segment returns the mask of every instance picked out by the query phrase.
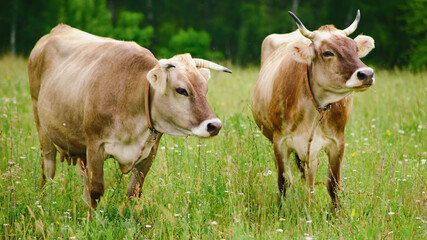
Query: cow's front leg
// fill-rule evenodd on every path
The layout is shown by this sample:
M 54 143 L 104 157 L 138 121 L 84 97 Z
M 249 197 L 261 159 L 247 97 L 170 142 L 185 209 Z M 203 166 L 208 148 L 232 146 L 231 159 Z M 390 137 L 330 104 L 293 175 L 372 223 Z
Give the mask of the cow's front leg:
M 87 149 L 87 165 L 88 187 L 90 195 L 90 201 L 91 207 L 95 209 L 100 198 L 104 193 L 104 179 L 103 166 L 105 158 L 105 153 L 103 149 L 99 143 L 94 144 L 88 144 Z
M 306 178 L 305 167 L 306 163 L 302 161 L 297 153 L 294 153 L 297 166 L 301 173 L 301 178 L 304 179 Z
M 339 141 L 333 144 L 327 151 L 329 159 L 329 163 L 328 176 L 327 186 L 329 194 L 331 197 L 334 208 L 338 208 L 338 197 L 337 195 L 340 188 L 340 180 L 341 164 L 344 152 L 345 146 L 344 141 L 344 137 L 342 136 Z
M 128 185 L 127 194 L 128 197 L 135 196 L 140 196 L 142 192 L 142 186 L 150 168 L 157 152 L 160 140 L 161 135 L 160 134 L 157 138 L 156 142 L 152 148 L 148 157 L 140 162 L 135 167 L 132 171 L 129 183 Z
M 279 133 L 274 135 L 273 140 L 275 161 L 278 177 L 278 187 L 280 192 L 284 197 L 286 194 L 286 188 L 290 186 L 292 183 L 292 176 L 291 172 L 289 159 L 290 155 L 286 146 L 284 138 L 281 133 Z
M 307 185 L 309 193 L 309 197 L 310 201 L 313 197 L 314 191 L 315 178 L 319 163 L 319 153 L 322 149 L 323 146 L 317 142 L 315 138 L 315 141 L 312 141 L 307 147 L 311 148 L 307 150 L 306 159 L 307 165 L 306 163 L 306 167 Z
M 81 178 L 82 182 L 84 186 L 83 196 L 86 201 L 86 205 L 89 207 L 91 207 L 90 202 L 91 202 L 89 189 L 89 182 L 87 170 L 87 162 L 85 158 L 79 158 L 79 166 L 80 164 L 79 170 L 79 174 Z
M 307 185 L 309 193 L 309 197 L 310 201 L 312 200 L 314 192 L 314 187 L 316 174 L 319 162 L 318 157 L 318 153 L 312 153 L 314 154 L 309 154 L 311 155 L 308 161 L 306 172 L 307 178 Z

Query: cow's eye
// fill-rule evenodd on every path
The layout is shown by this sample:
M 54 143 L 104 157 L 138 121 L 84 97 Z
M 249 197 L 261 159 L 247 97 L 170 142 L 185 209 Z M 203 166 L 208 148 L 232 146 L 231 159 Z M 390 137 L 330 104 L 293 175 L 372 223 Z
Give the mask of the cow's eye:
M 181 88 L 176 88 L 176 92 L 181 95 L 188 96 L 188 93 L 185 89 Z
M 324 53 L 323 51 L 323 56 L 328 57 L 333 57 L 334 55 L 334 53 L 330 51 L 325 51 Z

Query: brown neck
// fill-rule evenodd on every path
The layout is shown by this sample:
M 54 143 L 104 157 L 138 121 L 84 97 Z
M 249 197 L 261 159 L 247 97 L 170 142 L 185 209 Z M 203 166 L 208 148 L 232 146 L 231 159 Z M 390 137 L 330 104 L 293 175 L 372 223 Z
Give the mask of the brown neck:
M 320 117 L 320 120 L 319 121 L 323 119 L 323 112 L 330 108 L 331 106 L 331 104 L 326 105 L 325 107 L 321 107 L 318 103 L 313 93 L 310 81 L 310 78 L 309 67 L 307 63 L 307 74 L 305 79 L 305 83 L 306 89 L 309 95 L 312 102 L 316 109 L 319 113 Z

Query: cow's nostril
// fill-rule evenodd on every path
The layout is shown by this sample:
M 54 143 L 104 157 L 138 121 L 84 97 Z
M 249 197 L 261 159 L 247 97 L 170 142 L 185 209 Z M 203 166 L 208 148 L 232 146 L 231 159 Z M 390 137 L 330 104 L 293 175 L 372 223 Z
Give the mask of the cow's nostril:
M 360 71 L 358 72 L 357 73 L 357 78 L 362 81 L 365 81 L 367 78 L 367 76 L 364 72 Z
M 365 69 L 360 69 L 357 73 L 357 79 L 365 83 L 365 84 L 369 84 L 369 82 L 372 82 L 374 77 L 374 71 L 370 68 L 363 68 Z
M 207 125 L 207 131 L 209 132 L 210 136 L 214 136 L 218 134 L 222 126 L 223 125 L 219 122 L 212 122 Z

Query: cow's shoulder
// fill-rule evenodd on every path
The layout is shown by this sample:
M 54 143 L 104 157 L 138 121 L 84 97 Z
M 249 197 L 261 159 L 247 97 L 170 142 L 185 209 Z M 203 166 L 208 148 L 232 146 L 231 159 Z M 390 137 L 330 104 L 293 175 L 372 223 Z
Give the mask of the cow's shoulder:
M 304 85 L 304 78 L 306 75 L 306 65 L 289 59 L 283 59 L 282 63 L 278 66 L 276 78 L 273 87 L 272 98 L 269 107 L 269 114 L 275 129 L 281 129 L 284 121 L 287 124 L 292 124 L 300 120 L 300 114 L 298 112 L 302 110 L 300 105 L 305 101 L 301 101 L 304 95 L 301 91 L 305 90 Z
M 262 64 L 266 61 L 271 54 L 276 51 L 283 51 L 286 49 L 286 45 L 294 41 L 300 41 L 305 42 L 309 45 L 309 39 L 307 42 L 307 38 L 303 37 L 299 31 L 298 30 L 293 32 L 284 34 L 271 34 L 264 39 L 261 48 L 261 60 Z
M 326 124 L 328 128 L 330 128 L 335 131 L 343 133 L 346 125 L 350 117 L 352 106 L 353 98 L 353 94 L 350 94 L 350 95 L 344 98 L 337 102 L 333 103 L 328 111 L 326 112 L 325 117 L 325 124 Z

